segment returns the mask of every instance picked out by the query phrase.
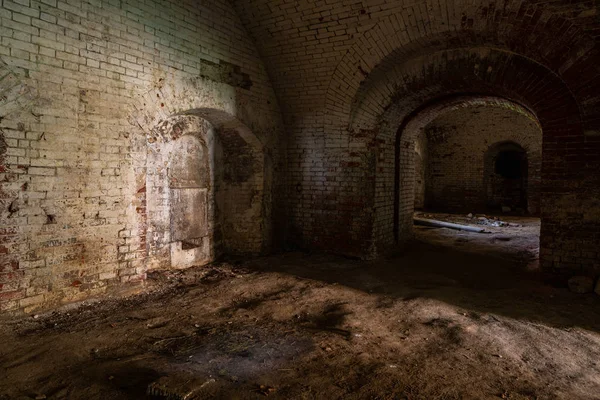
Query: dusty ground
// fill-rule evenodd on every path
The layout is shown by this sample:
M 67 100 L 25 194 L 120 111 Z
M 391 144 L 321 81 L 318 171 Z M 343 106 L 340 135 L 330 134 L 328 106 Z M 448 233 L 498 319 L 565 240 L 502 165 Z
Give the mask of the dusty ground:
M 463 233 L 444 229 L 417 228 L 417 242 L 400 254 L 371 263 L 330 256 L 292 253 L 241 262 L 222 263 L 178 273 L 152 275 L 150 292 L 123 300 L 106 301 L 24 320 L 5 321 L 0 332 L 0 399 L 137 399 L 166 397 L 145 397 L 149 386 L 155 394 L 170 393 L 172 398 L 182 398 L 191 391 L 191 398 L 251 399 L 256 398 L 299 399 L 600 399 L 600 296 L 576 295 L 563 288 L 546 285 L 534 269 L 539 225 L 537 219 L 507 218 L 523 227 L 490 228 L 490 234 Z M 436 216 L 463 223 L 460 216 Z

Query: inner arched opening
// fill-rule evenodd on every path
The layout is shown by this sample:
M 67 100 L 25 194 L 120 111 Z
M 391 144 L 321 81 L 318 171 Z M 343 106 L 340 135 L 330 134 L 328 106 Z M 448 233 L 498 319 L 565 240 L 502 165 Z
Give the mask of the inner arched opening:
M 395 236 L 400 244 L 410 234 L 422 239 L 449 240 L 464 240 L 470 244 L 494 245 L 499 252 L 523 247 L 536 256 L 538 252 L 540 222 L 538 218 L 540 201 L 542 131 L 535 115 L 525 108 L 505 99 L 489 97 L 471 97 L 443 101 L 422 109 L 398 130 L 395 211 L 397 224 Z M 422 225 L 423 219 L 461 225 L 454 228 L 433 231 L 429 228 L 413 228 L 413 218 L 415 224 Z M 462 238 L 469 227 L 488 233 L 503 236 L 503 240 L 490 240 L 489 236 L 478 236 L 468 239 Z

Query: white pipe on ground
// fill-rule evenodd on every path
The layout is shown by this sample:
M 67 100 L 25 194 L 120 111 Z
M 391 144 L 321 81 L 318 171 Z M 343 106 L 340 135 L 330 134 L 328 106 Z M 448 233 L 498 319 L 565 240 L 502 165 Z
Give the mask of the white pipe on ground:
M 482 233 L 486 230 L 483 228 L 481 228 L 463 225 L 447 222 L 435 220 L 419 218 L 414 218 L 414 224 L 417 225 L 427 226 L 434 227 L 441 227 L 472 232 L 478 233 Z

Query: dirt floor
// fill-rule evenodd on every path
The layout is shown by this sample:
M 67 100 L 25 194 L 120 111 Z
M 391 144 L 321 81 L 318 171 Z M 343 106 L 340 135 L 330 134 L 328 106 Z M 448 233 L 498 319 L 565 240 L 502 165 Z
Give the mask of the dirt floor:
M 492 233 L 470 233 L 444 229 L 416 228 L 417 240 L 403 251 L 380 261 L 366 262 L 319 254 L 289 253 L 240 262 L 220 263 L 180 272 L 151 274 L 146 292 L 123 300 L 106 300 L 35 317 L 3 322 L 0 334 L 0 399 L 255 399 L 437 399 L 600 399 L 600 296 L 572 294 L 567 289 L 546 284 L 536 268 L 539 220 L 514 217 L 503 220 L 521 226 L 485 227 Z M 477 225 L 479 220 L 461 216 L 435 215 L 446 220 Z

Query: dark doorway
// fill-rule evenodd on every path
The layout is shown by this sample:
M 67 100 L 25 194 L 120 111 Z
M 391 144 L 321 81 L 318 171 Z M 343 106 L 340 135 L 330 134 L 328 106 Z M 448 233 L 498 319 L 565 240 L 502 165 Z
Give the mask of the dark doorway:
M 491 210 L 495 210 L 523 212 L 527 211 L 527 188 L 528 166 L 527 153 L 522 147 L 515 143 L 509 142 L 492 145 L 485 156 L 485 169 L 484 167 L 487 193 L 487 205 Z

